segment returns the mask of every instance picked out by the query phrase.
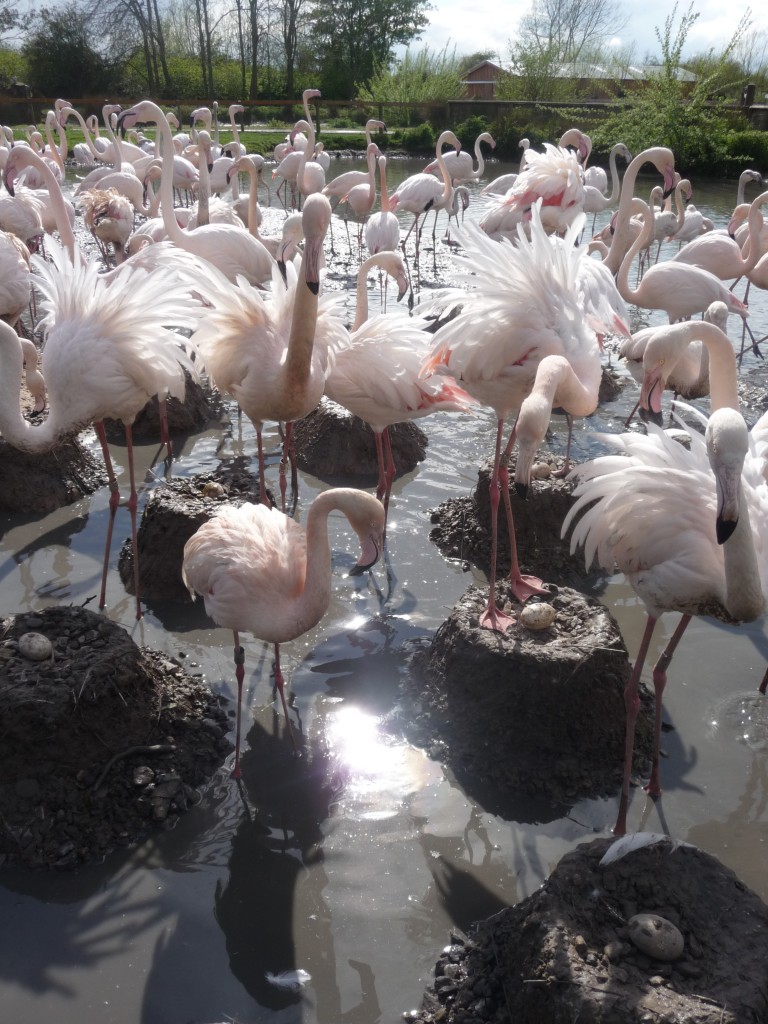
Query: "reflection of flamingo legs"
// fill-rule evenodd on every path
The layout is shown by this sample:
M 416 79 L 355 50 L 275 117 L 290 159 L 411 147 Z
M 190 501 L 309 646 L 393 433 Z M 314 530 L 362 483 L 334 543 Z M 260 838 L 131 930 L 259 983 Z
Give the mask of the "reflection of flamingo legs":
M 110 455 L 103 420 L 93 424 L 100 443 L 107 472 L 110 492 L 109 505 L 109 517 L 105 547 L 99 603 L 99 608 L 103 609 L 106 604 L 106 588 L 109 560 L 115 515 L 120 502 L 119 489 Z M 140 600 L 139 561 L 137 542 L 137 516 L 138 498 L 136 489 L 131 425 L 124 425 L 128 457 L 130 488 L 130 493 L 127 505 L 131 516 L 131 532 L 134 588 L 136 603 L 136 616 L 139 620 L 142 616 Z

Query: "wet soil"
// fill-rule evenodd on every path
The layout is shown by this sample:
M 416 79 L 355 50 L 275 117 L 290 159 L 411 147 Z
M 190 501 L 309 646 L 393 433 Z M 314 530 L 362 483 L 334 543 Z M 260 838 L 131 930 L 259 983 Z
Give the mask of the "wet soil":
M 181 574 L 184 545 L 203 523 L 207 522 L 223 504 L 239 505 L 248 502 L 256 503 L 260 500 L 258 477 L 249 471 L 250 459 L 239 457 L 230 462 L 221 464 L 213 472 L 168 481 L 151 492 L 144 507 L 137 534 L 137 544 L 142 598 L 190 601 L 190 595 L 183 583 Z M 129 538 L 124 544 L 119 555 L 118 568 L 121 579 L 129 594 L 134 592 L 132 550 Z
M 425 997 L 422 1010 L 404 1015 L 415 1024 L 568 1024 L 577 1020 L 583 1024 L 751 1024 L 768 1019 L 768 907 L 714 857 L 692 847 L 665 840 L 636 850 L 604 867 L 599 862 L 614 840 L 598 839 L 565 855 L 540 891 L 476 925 L 468 937 L 457 933 L 436 964 L 434 984 Z M 679 959 L 665 962 L 643 954 L 628 941 L 627 922 L 636 913 L 656 913 L 681 930 L 685 946 Z
M 59 607 L 7 617 L 0 627 L 0 781 L 0 863 L 64 869 L 99 860 L 115 847 L 133 845 L 154 829 L 172 827 L 179 815 L 198 800 L 196 788 L 207 780 L 230 751 L 228 714 L 220 699 L 173 658 L 138 647 L 121 626 L 85 608 Z M 30 631 L 44 635 L 52 645 L 52 654 L 44 661 L 31 660 L 19 651 L 19 639 Z
M 53 451 L 45 453 L 28 453 L 17 450 L 0 437 L 0 476 L 4 484 L 0 490 L 0 512 L 43 515 L 90 495 L 106 484 L 107 479 L 102 460 L 85 448 L 78 438 L 74 437 L 61 442 Z
M 411 737 L 449 767 L 468 793 L 483 792 L 485 806 L 494 813 L 510 816 L 521 796 L 540 798 L 552 807 L 553 818 L 581 798 L 616 792 L 621 782 L 624 755 L 625 715 L 623 692 L 631 669 L 619 628 L 605 606 L 565 587 L 548 599 L 557 616 L 552 626 L 539 632 L 527 629 L 519 620 L 521 606 L 515 603 L 506 580 L 497 584 L 497 602 L 519 617 L 505 634 L 479 626 L 479 619 L 487 604 L 488 588 L 470 587 L 428 645 L 414 657 L 407 716 Z M 635 766 L 646 772 L 652 744 L 654 698 L 643 688 L 635 742 Z M 488 784 L 494 790 L 489 805 Z
M 324 398 L 317 409 L 294 424 L 294 435 L 299 467 L 326 481 L 358 480 L 373 484 L 378 478 L 378 464 L 374 433 L 368 425 L 333 402 Z M 424 432 L 413 422 L 404 422 L 388 428 L 397 476 L 413 471 L 426 457 L 428 439 Z
M 547 582 L 581 587 L 596 580 L 597 575 L 586 571 L 582 551 L 570 555 L 568 539 L 560 540 L 562 523 L 571 506 L 574 483 L 553 474 L 563 469 L 566 461 L 560 456 L 541 451 L 537 458 L 536 471 L 546 475 L 533 479 L 526 499 L 520 498 L 511 484 L 510 496 L 520 564 L 522 572 L 537 574 Z M 489 484 L 492 466 L 488 462 L 478 471 L 478 482 L 472 495 L 448 499 L 429 513 L 434 526 L 429 536 L 447 557 L 456 558 L 486 571 L 490 569 L 491 541 L 491 513 Z M 500 501 L 498 515 L 498 545 L 497 566 L 500 576 L 509 571 L 510 565 L 509 534 L 504 504 Z M 515 456 L 514 452 L 510 462 L 510 480 L 514 478 Z

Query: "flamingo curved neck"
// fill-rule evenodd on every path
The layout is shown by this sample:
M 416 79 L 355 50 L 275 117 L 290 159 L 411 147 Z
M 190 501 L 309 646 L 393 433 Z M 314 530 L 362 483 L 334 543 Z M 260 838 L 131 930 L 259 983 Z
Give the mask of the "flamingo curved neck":
M 366 322 L 369 316 L 369 306 L 367 290 L 367 274 L 374 267 L 382 267 L 386 270 L 387 264 L 392 257 L 390 252 L 381 252 L 368 257 L 362 264 L 357 276 L 356 291 L 356 314 L 352 329 L 352 334 Z
M 725 606 L 729 614 L 738 621 L 752 621 L 765 610 L 765 597 L 763 593 L 747 501 L 744 496 L 743 487 L 739 482 L 739 519 L 733 534 L 723 546 L 726 591 Z
M 636 305 L 641 305 L 640 298 L 640 290 L 632 288 L 629 283 L 629 270 L 636 255 L 652 243 L 654 236 L 654 226 L 655 222 L 653 201 L 648 205 L 634 196 L 630 203 L 630 208 L 633 203 L 642 210 L 643 222 L 643 227 L 628 249 L 619 267 L 616 279 L 617 287 L 623 299 Z M 609 253 L 608 260 L 614 251 L 612 243 Z M 618 223 L 616 230 L 618 234 Z
M 38 426 L 34 426 L 22 416 L 19 401 L 19 391 L 22 378 L 24 359 L 20 340 L 14 329 L 0 319 L 0 432 L 8 443 L 19 450 L 31 453 L 41 453 L 51 450 L 67 435 L 75 432 L 88 424 L 66 424 L 59 422 L 58 406 L 50 406 L 48 418 Z
M 621 183 L 619 202 L 615 224 L 615 229 L 608 255 L 604 261 L 611 273 L 617 274 L 621 265 L 622 259 L 627 250 L 631 230 L 629 226 L 633 194 L 638 173 L 641 167 L 648 162 L 653 162 L 659 170 L 660 164 L 666 168 L 674 168 L 674 157 L 671 150 L 664 147 L 657 147 L 642 152 L 630 161 Z

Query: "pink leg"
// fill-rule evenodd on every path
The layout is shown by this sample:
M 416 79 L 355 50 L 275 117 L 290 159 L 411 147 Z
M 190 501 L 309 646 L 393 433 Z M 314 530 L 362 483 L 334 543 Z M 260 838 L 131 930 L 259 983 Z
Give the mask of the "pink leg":
M 295 753 L 299 753 L 291 720 L 289 713 L 285 696 L 284 681 L 280 665 L 280 659 L 279 644 L 274 644 L 275 656 L 275 683 L 278 689 L 283 708 L 284 714 L 291 740 Z
M 240 759 L 241 729 L 241 715 L 242 693 L 244 677 L 244 648 L 240 645 L 238 632 L 233 630 L 234 642 L 234 651 L 235 671 L 238 689 L 236 723 L 235 764 L 232 773 L 232 777 L 238 780 L 241 776 Z
M 263 451 L 262 430 L 260 424 L 257 427 L 257 442 L 259 475 L 259 486 L 260 502 L 265 505 L 270 506 L 270 501 L 267 492 L 265 476 L 265 463 Z
M 106 604 L 106 584 L 115 514 L 119 503 L 119 490 L 110 455 L 104 426 L 102 420 L 93 424 L 101 446 L 107 473 L 110 492 L 109 505 L 109 516 L 104 556 L 101 588 L 98 608 L 103 609 Z
M 659 782 L 659 768 L 661 724 L 663 705 L 663 694 L 667 679 L 666 671 L 672 659 L 674 653 L 691 619 L 691 615 L 685 614 L 681 618 L 665 649 L 659 658 L 653 670 L 653 678 L 655 697 L 655 722 L 653 755 L 651 776 L 648 784 L 645 788 L 651 797 L 656 798 L 661 795 L 661 788 Z
M 158 404 L 160 428 L 160 435 L 161 445 L 165 445 L 167 450 L 167 456 L 170 461 L 173 457 L 173 453 L 172 444 L 169 433 L 167 409 L 167 401 L 165 397 L 158 396 Z
M 499 484 L 507 518 L 511 565 L 509 576 L 511 588 L 517 600 L 523 603 L 533 595 L 550 595 L 542 580 L 534 576 L 521 574 L 519 566 L 513 515 L 509 490 L 509 458 L 515 441 L 516 433 L 514 428 L 505 449 L 500 458 L 499 477 Z
M 293 422 L 291 421 L 286 423 L 286 449 L 291 471 L 291 490 L 293 502 L 291 510 L 295 510 L 298 499 L 298 472 L 297 455 L 294 440 Z
M 629 791 L 632 768 L 635 726 L 640 704 L 638 693 L 639 681 L 650 642 L 657 620 L 649 615 L 637 657 L 624 692 L 624 697 L 626 712 L 626 722 L 624 772 L 618 817 L 614 829 L 614 834 L 621 836 L 626 833 L 626 822 L 629 799 Z
M 386 457 L 385 480 L 385 487 L 383 503 L 387 515 L 388 509 L 392 487 L 396 474 L 396 469 L 393 456 L 390 437 L 389 428 L 385 428 L 383 432 L 383 440 Z
M 128 506 L 131 518 L 131 529 L 133 564 L 134 583 L 136 602 L 136 617 L 138 621 L 142 616 L 140 600 L 140 584 L 139 561 L 137 537 L 137 511 L 138 501 L 135 477 L 132 438 L 132 429 L 131 425 L 125 425 L 129 469 L 130 491 Z
M 553 472 L 553 477 L 558 478 L 563 478 L 567 476 L 570 471 L 571 466 L 570 459 L 570 453 L 572 441 L 573 429 L 573 418 L 570 413 L 566 413 L 566 417 L 568 425 L 568 432 L 565 457 L 565 463 L 563 467 Z
M 386 490 L 386 478 L 385 457 L 383 447 L 383 437 L 382 432 L 374 432 L 379 474 L 377 484 L 376 496 L 379 500 L 383 500 Z
M 489 484 L 490 492 L 491 524 L 491 545 L 488 604 L 479 621 L 482 627 L 501 632 L 505 632 L 517 620 L 512 616 L 507 615 L 497 607 L 495 598 L 498 518 L 499 497 L 499 466 L 503 420 L 499 418 L 497 428 L 497 434 L 493 469 Z

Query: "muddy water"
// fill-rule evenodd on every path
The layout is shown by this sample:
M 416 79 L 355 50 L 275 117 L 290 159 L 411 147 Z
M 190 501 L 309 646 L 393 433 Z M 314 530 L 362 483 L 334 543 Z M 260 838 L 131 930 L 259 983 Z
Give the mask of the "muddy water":
M 246 648 L 247 749 L 239 788 L 223 767 L 177 827 L 102 863 L 67 875 L 0 872 L 0 993 L 4 1018 L 17 1024 L 103 1022 L 307 1022 L 368 1024 L 393 1020 L 418 1003 L 437 954 L 455 926 L 461 927 L 533 892 L 566 850 L 613 825 L 616 799 L 582 801 L 565 818 L 545 804 L 521 803 L 514 821 L 490 815 L 422 752 L 397 739 L 398 685 L 412 650 L 425 643 L 473 578 L 482 578 L 445 559 L 429 541 L 429 510 L 449 495 L 469 493 L 492 441 L 492 417 L 482 412 L 474 417 L 438 416 L 424 423 L 430 441 L 427 462 L 395 484 L 386 561 L 368 580 L 346 576 L 355 556 L 344 519 L 331 520 L 335 597 L 320 626 L 283 650 L 294 709 L 309 747 L 331 754 L 297 762 L 288 756 L 269 676 L 270 655 L 254 640 Z M 767 899 L 763 866 L 768 832 L 768 711 L 756 692 L 768 658 L 768 642 L 762 622 L 739 630 L 694 620 L 669 674 L 662 800 L 654 805 L 635 792 L 629 827 L 668 831 L 717 855 Z M 63 602 L 96 604 L 108 495 L 104 491 L 54 514 L 4 522 L 0 553 L 0 615 Z M 151 602 L 140 624 L 115 572 L 111 572 L 107 611 L 140 642 L 181 657 L 217 691 L 233 695 L 232 635 L 211 625 L 200 607 Z M 179 441 L 173 474 L 189 476 L 236 454 L 256 452 L 253 429 L 230 408 L 220 427 Z M 638 600 L 620 577 L 602 582 L 597 591 L 616 616 L 633 657 L 645 619 Z M 630 384 L 620 399 L 577 427 L 577 458 L 592 450 L 589 429 L 616 430 L 637 396 Z M 696 189 L 696 204 L 721 225 L 734 202 L 734 183 Z M 156 445 L 138 449 L 146 493 L 163 480 L 153 463 Z M 677 620 L 667 615 L 657 629 L 648 662 L 658 655 Z M 768 302 L 752 298 L 757 336 L 768 332 Z M 299 991 L 278 987 L 274 978 L 284 971 L 305 972 Z M 303 475 L 299 516 L 323 485 Z M 391 181 L 420 167 L 392 160 Z M 744 370 L 762 383 L 764 370 L 749 356 Z M 128 521 L 121 509 L 115 536 L 127 537 Z M 556 420 L 550 444 L 559 449 L 563 425 Z M 275 453 L 279 439 L 273 431 L 266 444 Z

